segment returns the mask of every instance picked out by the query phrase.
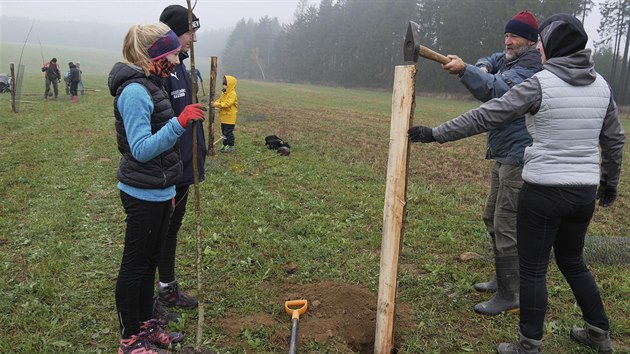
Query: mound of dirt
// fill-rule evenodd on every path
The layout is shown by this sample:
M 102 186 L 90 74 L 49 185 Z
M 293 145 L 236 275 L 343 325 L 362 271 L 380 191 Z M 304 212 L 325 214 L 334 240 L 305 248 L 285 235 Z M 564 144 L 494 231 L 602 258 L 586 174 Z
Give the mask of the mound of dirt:
M 271 339 L 273 346 L 279 349 L 288 348 L 290 340 L 290 316 L 284 312 L 284 302 L 288 300 L 308 299 L 308 311 L 300 318 L 298 334 L 298 343 L 305 343 L 311 341 L 322 344 L 334 343 L 340 352 L 347 352 L 374 353 L 374 347 L 376 320 L 377 294 L 364 287 L 329 281 L 319 283 L 302 285 L 292 285 L 284 287 L 280 291 L 281 296 L 278 300 L 278 309 L 282 309 L 283 314 L 279 319 L 273 315 L 265 313 L 259 313 L 248 316 L 231 316 L 218 321 L 219 325 L 227 336 L 235 343 L 239 343 L 239 337 L 244 329 L 253 329 L 261 326 L 275 328 L 274 334 Z M 409 306 L 398 303 L 395 327 L 397 334 L 402 332 L 411 327 Z

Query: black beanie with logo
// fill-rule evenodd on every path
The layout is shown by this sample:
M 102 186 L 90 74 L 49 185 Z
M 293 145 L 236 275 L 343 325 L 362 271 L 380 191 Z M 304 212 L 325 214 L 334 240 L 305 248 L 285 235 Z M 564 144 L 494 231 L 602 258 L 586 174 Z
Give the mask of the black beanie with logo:
M 159 21 L 169 26 L 178 37 L 184 34 L 189 31 L 188 16 L 188 9 L 180 5 L 170 5 L 165 8 L 160 16 Z M 194 30 L 200 27 L 199 19 L 198 19 L 193 12 L 192 17 L 192 29 Z
M 539 32 L 546 59 L 567 56 L 573 54 L 585 48 L 588 40 L 588 37 L 581 22 L 575 17 L 569 14 L 560 13 L 551 16 L 543 21 L 539 28 Z

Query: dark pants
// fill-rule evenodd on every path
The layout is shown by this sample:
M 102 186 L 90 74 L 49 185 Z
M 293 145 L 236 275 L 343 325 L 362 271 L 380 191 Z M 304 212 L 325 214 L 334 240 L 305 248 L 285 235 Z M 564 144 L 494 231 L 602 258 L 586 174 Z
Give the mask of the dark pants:
M 175 280 L 175 263 L 177 240 L 178 232 L 181 226 L 186 210 L 186 206 L 188 197 L 189 185 L 181 186 L 176 187 L 175 207 L 171 217 L 165 242 L 159 264 L 158 265 L 159 278 L 160 282 L 167 283 L 171 282 Z
M 70 90 L 71 96 L 77 96 L 78 94 L 78 82 L 74 81 L 73 80 L 70 84 Z
M 54 94 L 54 98 L 57 98 L 58 96 L 58 81 L 57 79 L 53 80 L 49 80 L 47 77 L 45 80 L 45 99 L 47 99 L 50 91 L 50 86 L 52 83 Z
M 491 171 L 491 178 L 490 189 L 483 215 L 483 219 L 487 230 L 494 242 L 493 246 L 495 251 L 495 256 L 517 256 L 517 238 L 516 223 L 517 217 L 518 197 L 523 184 L 522 175 L 523 166 L 514 166 L 495 162 Z
M 583 315 L 583 319 L 590 324 L 605 330 L 609 329 L 608 319 L 603 306 L 597 285 L 583 258 L 584 238 L 594 211 L 595 204 L 596 186 L 580 187 L 549 187 L 524 183 L 519 199 L 517 223 L 518 229 L 518 249 L 520 272 L 520 331 L 526 337 L 537 340 L 542 339 L 544 318 L 547 308 L 547 297 L 546 276 L 552 246 L 555 253 L 555 258 L 559 269 L 570 286 Z
M 235 142 L 235 140 L 233 132 L 235 128 L 235 124 L 227 124 L 221 123 L 222 134 L 224 137 L 223 144 L 226 145 L 230 146 L 234 146 Z
M 122 336 L 126 338 L 139 332 L 140 323 L 151 319 L 153 306 L 153 293 L 156 268 L 160 258 L 172 210 L 172 201 L 158 202 L 151 202 L 143 201 L 121 192 L 121 199 L 126 215 L 126 228 L 124 249 L 116 286 L 116 304 Z

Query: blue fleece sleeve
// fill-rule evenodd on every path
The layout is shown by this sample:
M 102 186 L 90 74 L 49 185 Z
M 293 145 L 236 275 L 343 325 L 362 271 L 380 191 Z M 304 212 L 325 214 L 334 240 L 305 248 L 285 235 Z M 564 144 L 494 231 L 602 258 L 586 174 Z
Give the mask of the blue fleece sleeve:
M 167 124 L 154 134 L 152 134 L 150 121 L 153 110 L 153 103 L 149 94 L 145 87 L 136 83 L 132 83 L 123 90 L 118 100 L 118 109 L 121 113 L 132 155 L 137 160 L 141 162 L 147 162 L 173 146 L 185 130 L 178 122 L 176 116 L 169 120 Z

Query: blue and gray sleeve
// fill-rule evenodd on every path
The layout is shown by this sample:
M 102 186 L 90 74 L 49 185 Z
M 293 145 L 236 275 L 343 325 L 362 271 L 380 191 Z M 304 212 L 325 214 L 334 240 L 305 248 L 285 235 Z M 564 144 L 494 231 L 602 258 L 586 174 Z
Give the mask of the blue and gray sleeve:
M 121 113 L 131 151 L 134 158 L 141 162 L 147 162 L 173 146 L 185 130 L 178 122 L 175 116 L 164 126 L 160 130 L 153 134 L 151 130 L 151 115 L 153 111 L 153 103 L 149 94 L 145 87 L 137 83 L 133 83 L 124 88 L 118 100 L 118 108 Z

